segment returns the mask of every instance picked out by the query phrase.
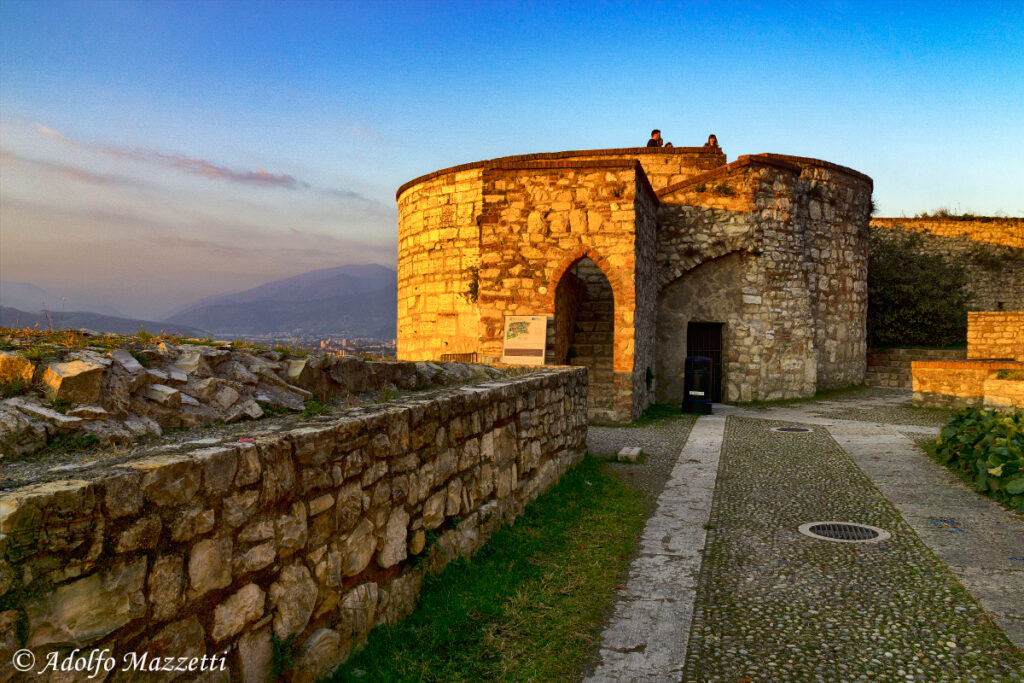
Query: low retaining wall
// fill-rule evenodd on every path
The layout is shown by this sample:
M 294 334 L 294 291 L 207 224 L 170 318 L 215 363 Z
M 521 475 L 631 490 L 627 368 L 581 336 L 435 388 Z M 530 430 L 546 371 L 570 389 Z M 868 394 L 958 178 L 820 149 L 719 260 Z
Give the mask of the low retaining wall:
M 141 673 L 123 669 L 133 655 L 150 666 L 206 656 L 211 664 L 202 674 L 188 673 L 181 680 L 269 680 L 273 650 L 291 649 L 295 664 L 288 680 L 314 680 L 342 662 L 375 624 L 395 622 L 415 606 L 424 575 L 473 550 L 558 478 L 585 452 L 587 370 L 553 369 L 516 379 L 461 388 L 362 409 L 248 442 L 164 455 L 117 466 L 85 478 L 39 484 L 0 494 L 0 680 L 11 678 L 13 652 L 26 647 L 36 659 L 35 672 L 79 649 L 112 658 L 107 680 L 137 680 Z M 48 680 L 47 676 L 23 674 L 25 680 Z
M 1024 380 L 999 379 L 995 377 L 990 377 L 984 381 L 984 408 L 1007 412 L 1024 410 Z
M 985 403 L 986 383 L 995 372 L 1001 369 L 1024 370 L 1024 362 L 981 360 L 966 360 L 964 361 L 912 361 L 913 385 L 913 405 L 924 407 L 983 407 Z

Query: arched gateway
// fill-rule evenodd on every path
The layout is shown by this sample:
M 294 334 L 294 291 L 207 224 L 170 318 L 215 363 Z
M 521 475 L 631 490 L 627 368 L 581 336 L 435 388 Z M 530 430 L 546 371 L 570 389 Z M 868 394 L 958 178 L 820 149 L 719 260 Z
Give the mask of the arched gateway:
M 870 178 L 848 168 L 813 159 L 766 154 L 741 157 L 730 164 L 718 147 L 605 149 L 508 157 L 444 169 L 406 183 L 399 190 L 398 358 L 437 359 L 444 355 L 473 353 L 485 358 L 501 357 L 503 325 L 508 316 L 546 316 L 548 323 L 547 363 L 581 364 L 589 368 L 591 420 L 630 420 L 655 400 L 676 402 L 682 398 L 679 372 L 693 337 L 719 342 L 722 400 L 759 400 L 810 395 L 817 389 L 862 382 L 865 358 L 867 228 L 872 185 Z

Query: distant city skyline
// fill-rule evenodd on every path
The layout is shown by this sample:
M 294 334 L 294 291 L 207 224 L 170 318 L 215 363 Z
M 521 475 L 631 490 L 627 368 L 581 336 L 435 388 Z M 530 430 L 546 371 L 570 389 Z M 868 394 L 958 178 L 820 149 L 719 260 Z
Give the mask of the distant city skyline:
M 396 187 L 419 175 L 454 164 L 521 153 L 644 145 L 652 127 L 677 146 L 699 145 L 715 132 L 730 161 L 743 154 L 774 152 L 827 159 L 873 176 L 879 216 L 908 216 L 941 208 L 981 214 L 1024 215 L 1024 2 L 629 3 L 465 2 L 173 2 L 0 0 L 0 280 L 31 283 L 58 297 L 110 306 L 128 315 L 152 318 L 199 299 L 316 269 L 351 263 L 396 264 Z

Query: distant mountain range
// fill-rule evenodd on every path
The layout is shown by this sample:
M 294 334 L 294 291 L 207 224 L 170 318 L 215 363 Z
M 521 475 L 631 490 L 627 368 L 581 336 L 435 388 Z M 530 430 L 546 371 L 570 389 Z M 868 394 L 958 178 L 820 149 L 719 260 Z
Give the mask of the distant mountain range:
M 53 328 L 87 328 L 102 332 L 135 333 L 141 325 L 151 332 L 163 330 L 169 333 L 201 337 L 211 334 L 223 337 L 279 335 L 371 337 L 390 340 L 396 336 L 397 273 L 393 268 L 371 265 L 348 265 L 314 271 L 264 284 L 238 293 L 208 298 L 171 313 L 162 321 L 149 321 L 80 311 L 59 313 L 47 302 L 50 318 L 38 309 L 46 292 L 27 283 L 3 283 L 3 305 L 0 309 L 0 326 Z M 12 306 L 8 300 L 21 302 L 32 302 L 24 308 Z
M 165 323 L 200 327 L 216 334 L 231 335 L 301 334 L 306 335 L 344 334 L 359 337 L 393 338 L 396 334 L 397 274 L 393 269 L 373 264 L 337 266 L 267 283 L 239 293 L 206 299 L 168 316 Z
M 37 327 L 42 330 L 56 330 L 85 328 L 99 332 L 122 334 L 134 334 L 142 327 L 154 334 L 163 331 L 170 334 L 201 338 L 209 334 L 204 330 L 184 325 L 106 315 L 94 312 L 72 311 L 58 312 L 26 311 L 3 305 L 0 309 L 0 327 L 15 328 L 30 328 Z

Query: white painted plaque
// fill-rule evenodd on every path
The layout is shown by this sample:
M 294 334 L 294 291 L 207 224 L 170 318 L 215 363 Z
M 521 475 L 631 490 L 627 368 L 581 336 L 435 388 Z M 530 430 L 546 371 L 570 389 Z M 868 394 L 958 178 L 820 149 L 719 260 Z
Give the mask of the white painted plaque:
M 530 365 L 544 365 L 545 352 L 547 335 L 547 316 L 505 316 L 504 323 L 502 362 L 507 364 Z

